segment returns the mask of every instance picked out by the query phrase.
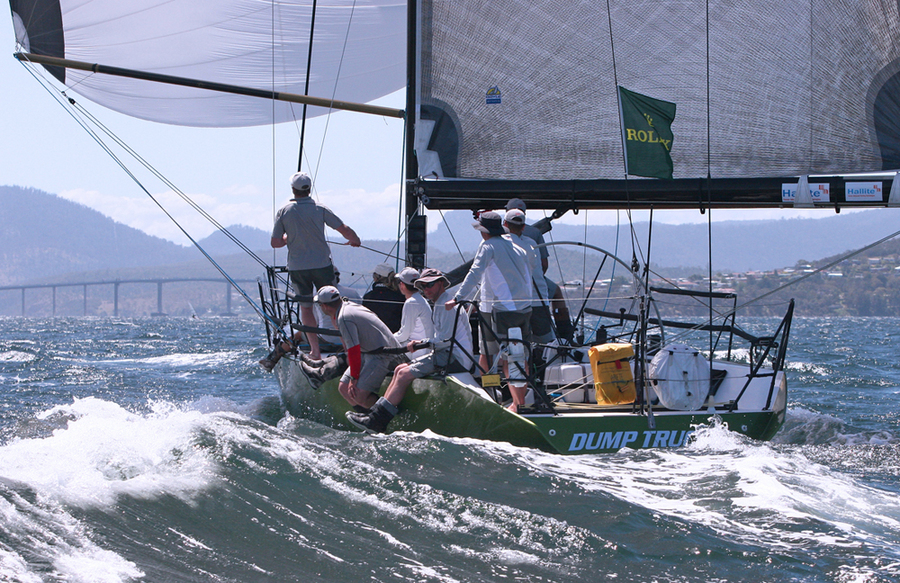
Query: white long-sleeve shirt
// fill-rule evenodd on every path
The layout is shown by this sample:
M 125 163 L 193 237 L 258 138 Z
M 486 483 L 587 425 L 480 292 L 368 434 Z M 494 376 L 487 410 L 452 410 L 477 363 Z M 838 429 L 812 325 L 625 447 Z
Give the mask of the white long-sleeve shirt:
M 532 239 L 510 233 L 510 237 L 514 244 L 521 247 L 526 251 L 528 258 L 528 262 L 531 270 L 533 286 L 539 292 L 533 294 L 532 306 L 549 305 L 548 289 L 535 245 Z
M 532 295 L 531 271 L 528 264 L 526 251 L 512 242 L 507 236 L 494 236 L 482 241 L 470 269 L 454 297 L 457 301 L 468 296 L 479 282 L 482 286 L 481 293 L 481 310 L 486 312 L 491 311 L 523 311 L 531 309 Z
M 403 307 L 400 328 L 393 334 L 402 345 L 415 340 L 431 340 L 433 336 L 432 310 L 426 299 L 420 293 L 416 293 L 405 300 Z M 425 348 L 412 353 L 411 358 L 416 358 L 428 353 L 431 349 Z
M 454 325 L 456 329 L 456 338 L 462 348 L 454 344 L 452 354 L 464 367 L 471 367 L 474 363 L 466 354 L 472 355 L 473 351 L 473 346 L 471 330 L 466 310 L 455 307 L 448 311 L 444 305 L 454 297 L 447 290 L 436 300 L 432 318 L 434 329 L 432 339 L 434 351 L 442 349 L 453 338 Z

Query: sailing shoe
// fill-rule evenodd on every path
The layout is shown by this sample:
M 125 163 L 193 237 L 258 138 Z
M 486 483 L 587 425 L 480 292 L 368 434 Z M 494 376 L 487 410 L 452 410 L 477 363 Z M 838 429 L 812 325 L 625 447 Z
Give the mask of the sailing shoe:
M 325 380 L 322 376 L 320 369 L 308 365 L 304 362 L 300 362 L 299 367 L 304 375 L 307 379 L 312 389 L 317 390 L 322 385 Z
M 352 408 L 354 411 L 363 415 L 368 415 L 371 411 L 371 409 L 369 409 L 360 405 L 353 405 Z
M 323 382 L 335 378 L 340 377 L 347 368 L 347 363 L 346 356 L 342 353 L 340 354 L 327 357 L 323 362 L 322 366 L 316 369 L 318 372 Z
M 288 352 L 282 348 L 282 344 L 278 343 L 274 350 L 269 353 L 265 358 L 259 361 L 259 364 L 268 371 L 272 372 L 278 361 Z
M 299 354 L 301 361 L 311 367 L 318 367 L 322 366 L 325 362 L 325 360 L 320 360 L 314 359 L 307 353 L 301 351 Z
M 368 414 L 363 414 L 352 411 L 346 412 L 346 417 L 350 423 L 368 433 L 384 433 L 389 423 L 396 414 L 389 409 L 396 411 L 396 407 L 387 401 L 382 397 L 377 401 Z

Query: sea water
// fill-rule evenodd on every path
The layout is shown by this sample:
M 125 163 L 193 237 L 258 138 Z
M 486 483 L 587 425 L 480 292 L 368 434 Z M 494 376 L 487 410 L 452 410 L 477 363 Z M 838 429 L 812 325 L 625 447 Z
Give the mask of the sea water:
M 260 322 L 249 319 L 0 319 L 0 581 L 124 582 L 425 581 L 831 582 L 850 583 L 900 580 L 900 319 L 797 319 L 794 323 L 789 354 L 789 403 L 786 424 L 772 442 L 752 441 L 718 426 L 700 428 L 687 446 L 672 450 L 624 451 L 609 455 L 560 456 L 498 443 L 406 433 L 372 437 L 331 428 L 283 414 L 275 378 L 255 364 L 266 353 Z

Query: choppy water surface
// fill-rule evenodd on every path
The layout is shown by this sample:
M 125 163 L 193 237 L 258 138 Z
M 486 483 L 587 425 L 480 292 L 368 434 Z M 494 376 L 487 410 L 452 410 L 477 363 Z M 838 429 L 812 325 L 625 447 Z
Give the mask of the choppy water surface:
M 788 421 L 772 443 L 745 440 L 720 427 L 707 428 L 686 448 L 664 451 L 623 451 L 614 455 L 558 456 L 501 444 L 417 434 L 366 437 L 283 416 L 274 377 L 254 364 L 266 353 L 257 321 L 239 319 L 177 320 L 4 319 L 0 329 L 0 581 L 50 581 L 342 581 L 748 581 L 875 582 L 900 580 L 900 319 L 795 320 L 790 351 Z

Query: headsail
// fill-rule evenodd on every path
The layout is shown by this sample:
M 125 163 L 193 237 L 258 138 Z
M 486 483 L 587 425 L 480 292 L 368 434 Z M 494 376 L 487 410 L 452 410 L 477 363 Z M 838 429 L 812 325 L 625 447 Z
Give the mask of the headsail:
M 553 206 L 553 200 L 572 198 L 588 206 L 625 201 L 674 201 L 692 205 L 711 196 L 713 204 L 743 206 L 780 205 L 781 178 L 803 175 L 861 173 L 900 168 L 900 18 L 897 3 L 832 0 L 797 2 L 762 0 L 661 2 L 654 0 L 561 3 L 555 0 L 499 0 L 475 5 L 447 0 L 422 0 L 420 12 L 420 62 L 417 92 L 420 106 L 416 139 L 425 176 L 447 178 L 419 183 L 431 206 L 456 207 L 466 198 L 500 199 L 517 190 L 534 205 Z M 675 183 L 637 179 L 624 186 L 625 168 L 617 96 L 618 86 L 676 104 L 679 112 L 671 128 L 677 138 L 672 151 Z M 843 183 L 832 185 L 833 202 L 843 202 Z
M 87 3 L 76 0 L 10 0 L 18 43 L 26 52 L 225 84 L 304 94 L 312 0 L 128 0 L 94 0 Z M 368 102 L 402 88 L 405 83 L 406 2 L 400 0 L 318 0 L 309 95 L 358 102 Z M 266 124 L 300 118 L 300 107 L 271 101 L 201 90 L 52 67 L 47 68 L 72 90 L 97 103 L 135 117 L 179 125 L 230 127 Z M 308 117 L 327 112 L 322 108 L 311 108 Z

